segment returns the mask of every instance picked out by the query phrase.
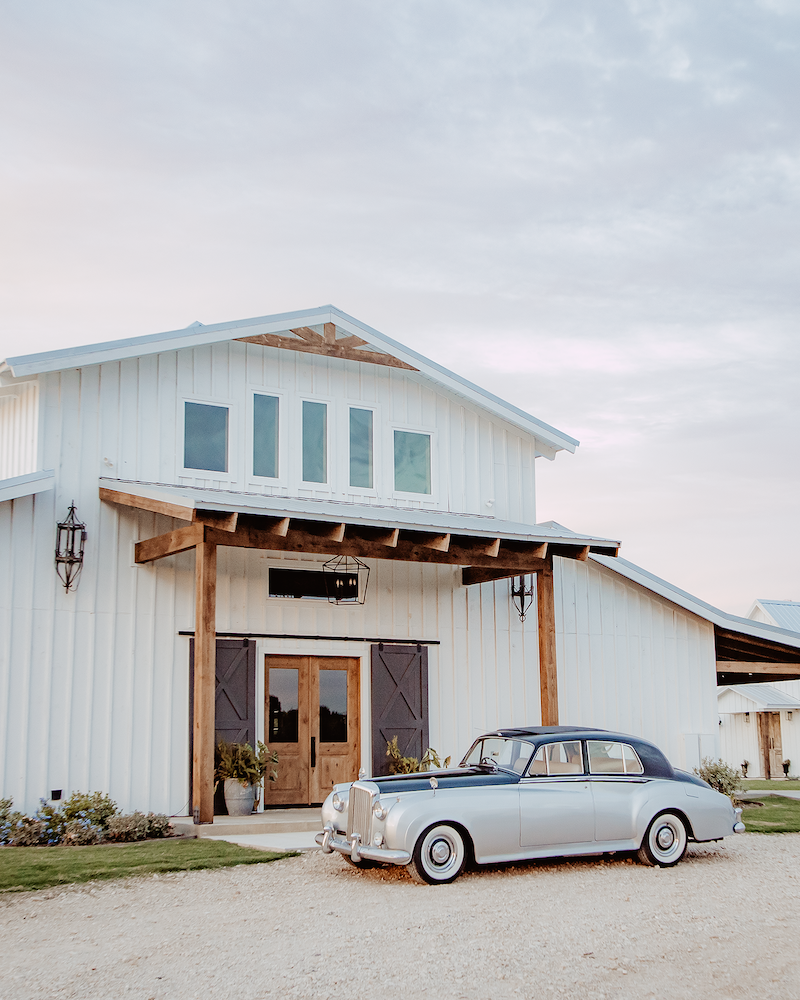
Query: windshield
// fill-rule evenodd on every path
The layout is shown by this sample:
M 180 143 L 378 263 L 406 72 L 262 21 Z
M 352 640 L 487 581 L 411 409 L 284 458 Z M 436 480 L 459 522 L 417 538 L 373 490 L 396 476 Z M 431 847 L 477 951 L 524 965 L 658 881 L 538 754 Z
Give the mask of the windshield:
M 533 745 L 524 740 L 501 737 L 484 737 L 475 743 L 463 761 L 465 765 L 482 765 L 510 771 L 517 774 L 522 774 L 533 752 Z

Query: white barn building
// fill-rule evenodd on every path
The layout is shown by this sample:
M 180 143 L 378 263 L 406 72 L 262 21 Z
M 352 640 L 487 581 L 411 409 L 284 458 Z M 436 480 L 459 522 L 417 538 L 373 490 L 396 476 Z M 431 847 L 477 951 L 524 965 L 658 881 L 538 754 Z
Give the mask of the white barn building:
M 800 676 L 800 635 L 777 626 L 730 617 L 616 557 L 619 543 L 536 522 L 535 462 L 575 448 L 577 441 L 332 307 L 327 307 L 13 358 L 0 365 L 0 792 L 28 810 L 53 791 L 102 789 L 124 806 L 212 819 L 214 736 L 267 741 L 281 753 L 280 775 L 265 804 L 319 802 L 333 781 L 385 767 L 386 741 L 396 734 L 406 752 L 462 753 L 480 730 L 524 724 L 588 724 L 645 735 L 660 744 L 678 767 L 719 751 L 716 683 L 772 678 L 762 660 Z M 79 582 L 67 591 L 55 567 L 56 529 L 73 503 L 87 534 Z M 523 623 L 516 608 L 520 579 L 535 601 Z

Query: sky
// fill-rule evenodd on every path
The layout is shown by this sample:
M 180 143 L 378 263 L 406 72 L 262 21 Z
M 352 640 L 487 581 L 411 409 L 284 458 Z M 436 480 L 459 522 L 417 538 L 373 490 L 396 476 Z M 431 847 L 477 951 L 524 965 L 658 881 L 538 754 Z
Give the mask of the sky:
M 622 556 L 720 608 L 744 615 L 757 597 L 800 600 L 800 335 L 800 4 L 778 0 L 434 0 L 294 2 L 226 0 L 4 0 L 0 22 L 0 358 L 331 303 L 581 440 L 577 453 L 538 463 L 538 518 L 622 541 Z

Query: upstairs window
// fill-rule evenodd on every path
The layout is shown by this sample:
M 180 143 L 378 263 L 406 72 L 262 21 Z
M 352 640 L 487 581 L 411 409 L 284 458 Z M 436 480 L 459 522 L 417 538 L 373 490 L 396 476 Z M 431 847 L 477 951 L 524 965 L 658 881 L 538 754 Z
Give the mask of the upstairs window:
M 228 407 L 186 401 L 185 405 L 184 424 L 184 468 L 228 473 L 228 435 L 229 413 Z
M 302 478 L 304 482 L 327 483 L 327 404 L 305 400 L 302 409 Z
M 373 464 L 373 410 L 358 408 L 350 408 L 350 424 L 349 428 L 350 446 L 350 486 L 359 488 L 372 489 L 374 481 Z
M 279 473 L 278 454 L 279 428 L 279 401 L 278 397 L 256 393 L 253 398 L 253 474 L 260 477 L 271 478 L 278 478 Z
M 395 491 L 431 495 L 431 438 L 429 434 L 394 430 L 394 465 Z

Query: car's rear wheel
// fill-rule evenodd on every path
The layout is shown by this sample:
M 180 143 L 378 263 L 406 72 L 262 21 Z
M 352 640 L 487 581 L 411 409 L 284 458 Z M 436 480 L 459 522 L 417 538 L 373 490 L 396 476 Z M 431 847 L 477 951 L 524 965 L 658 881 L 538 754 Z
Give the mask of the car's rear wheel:
M 430 827 L 418 838 L 408 870 L 415 881 L 430 884 L 447 884 L 456 879 L 463 869 L 467 853 L 463 835 L 459 830 L 448 824 L 438 824 Z
M 638 857 L 643 863 L 651 866 L 670 867 L 678 863 L 683 857 L 687 848 L 688 836 L 685 821 L 678 815 L 666 812 L 655 817 L 648 828 L 638 852 Z

